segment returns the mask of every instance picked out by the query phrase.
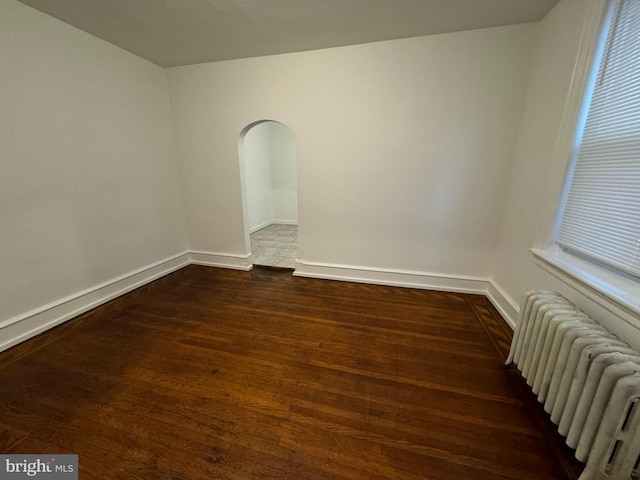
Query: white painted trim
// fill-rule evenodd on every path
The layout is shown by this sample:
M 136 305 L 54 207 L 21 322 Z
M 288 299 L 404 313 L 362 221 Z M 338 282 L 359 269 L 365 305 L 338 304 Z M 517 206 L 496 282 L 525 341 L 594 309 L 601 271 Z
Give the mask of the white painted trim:
M 297 225 L 297 221 L 293 220 L 288 220 L 272 219 L 274 220 L 270 220 L 250 229 L 250 234 L 255 233 L 255 232 L 267 227 L 271 225 Z
M 275 221 L 271 220 L 264 222 L 254 227 L 250 228 L 249 232 L 251 234 L 275 223 L 277 223 Z
M 636 329 L 640 329 L 640 292 L 640 287 L 636 282 L 630 281 L 621 284 L 621 279 L 616 279 L 616 274 L 609 273 L 586 261 L 582 261 L 578 258 L 566 258 L 560 255 L 554 255 L 546 251 L 531 249 L 535 264 L 551 275 L 572 288 L 629 325 Z
M 11 318 L 0 323 L 0 352 L 5 350 L 34 336 L 120 296 L 164 276 L 189 264 L 189 252 L 184 252 L 133 271 L 97 285 Z M 27 325 L 27 331 L 23 331 L 19 328 L 21 324 Z M 7 333 L 9 330 L 16 330 L 13 334 Z
M 299 223 L 295 220 L 288 220 L 278 219 L 274 219 L 272 223 L 274 224 L 285 225 L 296 225 Z
M 587 115 L 588 107 L 584 101 L 590 76 L 597 74 L 592 69 L 593 60 L 599 46 L 601 47 L 604 39 L 601 30 L 609 8 L 608 0 L 585 0 L 589 2 L 582 29 L 578 52 L 574 66 L 568 92 L 566 96 L 560 125 L 556 138 L 550 167 L 547 176 L 545 194 L 541 196 L 541 204 L 537 235 L 534 241 L 534 248 L 542 250 L 547 248 L 551 245 L 559 227 L 559 215 L 568 187 L 567 173 L 572 164 L 575 153 L 576 130 L 579 124 L 581 116 Z
M 440 274 L 416 271 L 402 270 L 346 265 L 320 263 L 303 260 L 296 260 L 294 276 L 364 283 L 392 286 L 477 294 L 486 294 L 487 290 L 488 278 Z
M 519 305 L 501 287 L 487 278 L 405 270 L 398 270 L 348 265 L 329 264 L 313 262 L 302 260 L 297 260 L 293 276 L 373 284 L 451 292 L 481 294 L 485 295 L 498 311 L 507 324 L 514 330 L 519 314 Z
M 488 282 L 486 295 L 508 325 L 514 330 L 519 316 L 519 308 L 518 303 L 513 300 L 501 287 L 492 281 Z
M 253 265 L 251 254 L 242 255 L 223 253 L 200 251 L 191 251 L 189 256 L 191 264 L 224 268 L 248 271 L 252 269 Z
M 0 352 L 20 343 L 77 316 L 144 285 L 191 264 L 248 271 L 252 269 L 252 254 L 239 255 L 199 251 L 191 251 L 182 253 L 147 266 L 25 313 L 0 323 Z M 301 260 L 297 260 L 293 276 L 432 290 L 486 295 L 513 329 L 515 324 L 513 319 L 517 317 L 517 308 L 512 300 L 498 287 L 485 278 L 467 276 L 439 274 L 415 271 L 320 263 Z

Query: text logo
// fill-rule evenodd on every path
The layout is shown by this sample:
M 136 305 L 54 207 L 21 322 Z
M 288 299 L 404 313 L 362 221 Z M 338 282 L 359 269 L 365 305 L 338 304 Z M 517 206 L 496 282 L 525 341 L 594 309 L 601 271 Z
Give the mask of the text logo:
M 0 455 L 0 479 L 14 480 L 23 479 L 62 480 L 78 480 L 78 455 L 21 455 Z

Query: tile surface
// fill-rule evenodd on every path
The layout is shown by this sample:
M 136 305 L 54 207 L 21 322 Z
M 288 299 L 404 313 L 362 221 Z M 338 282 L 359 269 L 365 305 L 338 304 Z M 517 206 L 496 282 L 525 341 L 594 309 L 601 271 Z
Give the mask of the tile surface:
M 251 250 L 254 257 L 253 262 L 256 265 L 271 266 L 286 268 L 294 268 L 297 255 L 297 225 L 272 224 L 255 232 L 250 235 Z

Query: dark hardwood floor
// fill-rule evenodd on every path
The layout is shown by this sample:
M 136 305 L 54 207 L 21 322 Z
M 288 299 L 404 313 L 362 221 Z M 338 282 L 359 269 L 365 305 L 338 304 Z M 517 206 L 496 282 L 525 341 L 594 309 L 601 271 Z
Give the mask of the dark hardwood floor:
M 427 479 L 431 480 L 482 479 L 568 479 L 566 469 L 513 375 L 501 367 L 510 343 L 510 331 L 484 297 L 291 277 L 290 272 L 259 269 L 247 272 L 190 266 L 20 345 L 0 355 L 0 449 L 5 453 L 79 453 L 81 479 Z

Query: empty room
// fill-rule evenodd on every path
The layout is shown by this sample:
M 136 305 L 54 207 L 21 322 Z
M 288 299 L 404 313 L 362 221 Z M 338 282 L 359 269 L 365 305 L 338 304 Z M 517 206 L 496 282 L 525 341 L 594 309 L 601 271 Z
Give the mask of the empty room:
M 640 477 L 640 222 L 640 0 L 21 0 L 0 0 L 0 478 L 167 479 L 625 480 Z

